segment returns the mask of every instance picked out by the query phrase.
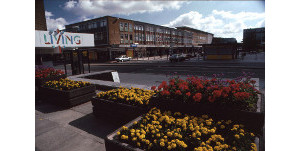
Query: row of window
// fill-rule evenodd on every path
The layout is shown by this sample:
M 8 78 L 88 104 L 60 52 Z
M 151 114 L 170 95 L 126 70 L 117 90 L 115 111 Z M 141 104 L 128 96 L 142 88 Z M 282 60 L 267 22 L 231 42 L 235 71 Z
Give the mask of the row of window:
M 138 33 L 135 33 L 135 37 L 134 39 L 135 41 L 139 41 L 144 42 L 146 40 L 147 42 L 151 41 L 154 42 L 154 41 L 159 42 L 174 42 L 183 43 L 185 40 L 187 43 L 191 43 L 192 41 L 186 38 L 171 38 L 168 36 L 163 37 L 159 35 L 152 35 L 146 34 L 146 35 Z M 133 41 L 133 35 L 131 34 L 120 34 L 120 40 L 121 44 L 124 43 L 132 43 Z
M 131 34 L 120 34 L 120 41 L 121 45 L 123 43 L 132 43 L 133 41 L 133 35 Z
M 102 27 L 106 27 L 107 25 L 107 24 L 106 20 L 100 20 L 98 21 L 90 22 L 83 24 L 82 24 L 78 26 L 73 26 L 73 28 L 76 28 L 74 29 L 78 28 L 78 31 L 83 30 L 93 29 Z
M 97 40 L 103 40 L 104 38 L 104 33 L 100 32 L 94 34 L 94 39 Z
M 132 32 L 133 31 L 132 26 L 132 24 L 128 23 L 120 22 L 120 31 L 127 31 Z

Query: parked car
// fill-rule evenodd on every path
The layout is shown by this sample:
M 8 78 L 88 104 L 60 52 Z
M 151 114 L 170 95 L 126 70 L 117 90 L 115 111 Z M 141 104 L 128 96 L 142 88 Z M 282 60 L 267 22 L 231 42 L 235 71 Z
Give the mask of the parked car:
M 122 55 L 116 58 L 114 59 L 119 62 L 130 61 L 131 57 L 127 57 L 126 55 Z
M 183 55 L 179 54 L 174 54 L 170 56 L 169 59 L 171 62 L 178 62 L 176 61 L 180 62 L 178 61 L 184 61 L 185 59 L 185 57 Z

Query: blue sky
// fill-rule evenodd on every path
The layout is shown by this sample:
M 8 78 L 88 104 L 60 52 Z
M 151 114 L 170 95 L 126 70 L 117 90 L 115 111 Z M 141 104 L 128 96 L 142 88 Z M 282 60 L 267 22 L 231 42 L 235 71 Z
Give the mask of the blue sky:
M 63 29 L 65 25 L 95 18 L 107 15 L 146 22 L 170 27 L 183 26 L 183 25 L 213 33 L 215 37 L 233 37 L 240 41 L 242 40 L 242 35 L 243 29 L 249 28 L 264 27 L 265 25 L 265 1 L 128 1 L 105 1 L 81 0 L 77 1 L 61 0 L 44 0 L 47 24 L 48 30 L 52 30 L 58 28 Z

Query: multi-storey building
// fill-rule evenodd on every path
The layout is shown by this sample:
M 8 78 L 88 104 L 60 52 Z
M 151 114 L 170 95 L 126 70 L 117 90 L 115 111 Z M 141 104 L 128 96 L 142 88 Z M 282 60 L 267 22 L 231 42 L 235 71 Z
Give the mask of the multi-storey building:
M 192 42 L 191 42 L 193 46 L 198 46 L 204 44 L 210 44 L 212 43 L 213 35 L 214 34 L 210 33 L 199 30 L 184 26 L 180 26 L 182 27 L 175 27 L 178 29 L 191 32 L 193 34 L 189 36 L 192 36 Z M 189 37 L 188 40 L 191 40 Z
M 265 47 L 265 29 L 264 27 L 262 28 L 244 29 L 243 34 L 243 50 L 246 51 L 264 51 Z
M 94 19 L 77 23 L 66 25 L 66 32 L 89 33 L 93 33 L 95 37 L 95 48 L 92 48 L 94 51 L 95 59 L 104 61 L 108 59 L 112 59 L 119 55 L 124 54 L 133 57 L 138 57 L 156 55 L 160 55 L 168 53 L 170 49 L 174 50 L 177 52 L 190 52 L 192 48 L 198 47 L 200 43 L 193 43 L 193 37 L 196 30 L 192 31 L 177 28 L 173 28 L 161 26 L 143 22 L 108 16 L 98 18 Z M 201 31 L 196 31 L 203 35 L 209 35 L 205 37 L 208 37 L 212 36 L 212 34 Z M 210 38 L 206 38 L 207 41 L 201 43 L 211 43 Z

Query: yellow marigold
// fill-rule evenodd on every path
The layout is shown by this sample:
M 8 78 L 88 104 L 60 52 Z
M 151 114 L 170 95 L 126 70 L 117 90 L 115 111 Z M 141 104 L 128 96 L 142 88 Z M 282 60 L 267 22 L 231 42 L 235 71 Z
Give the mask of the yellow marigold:
M 237 134 L 236 133 L 235 138 L 239 139 L 241 137 Z

